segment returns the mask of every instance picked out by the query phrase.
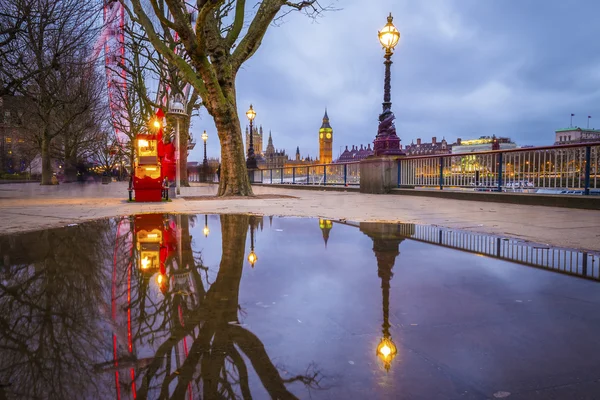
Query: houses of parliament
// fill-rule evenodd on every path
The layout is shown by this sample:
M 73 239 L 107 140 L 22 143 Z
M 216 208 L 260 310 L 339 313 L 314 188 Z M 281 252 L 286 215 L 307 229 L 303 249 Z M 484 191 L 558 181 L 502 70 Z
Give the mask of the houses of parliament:
M 319 145 L 319 157 L 315 159 L 308 156 L 302 157 L 298 146 L 294 158 L 289 157 L 285 150 L 279 150 L 274 147 L 271 131 L 269 134 L 266 148 L 263 152 L 264 135 L 262 125 L 258 127 L 253 127 L 253 144 L 258 166 L 261 169 L 286 168 L 286 167 L 305 166 L 317 164 L 328 164 L 339 161 L 344 162 L 362 159 L 372 153 L 369 143 L 368 153 L 366 148 L 361 147 L 360 153 L 353 145 L 353 150 L 351 153 L 347 148 L 338 160 L 333 161 L 333 130 L 330 124 L 329 118 L 326 109 L 318 135 Z M 250 139 L 249 127 L 247 126 L 245 132 L 246 155 L 248 151 Z

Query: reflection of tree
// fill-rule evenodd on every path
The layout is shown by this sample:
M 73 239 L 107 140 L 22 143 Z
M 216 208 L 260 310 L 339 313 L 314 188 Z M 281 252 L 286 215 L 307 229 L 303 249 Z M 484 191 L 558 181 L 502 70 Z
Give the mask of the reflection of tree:
M 97 324 L 102 312 L 102 300 L 105 281 L 103 265 L 109 259 L 108 240 L 115 228 L 111 221 L 101 221 L 78 226 L 30 233 L 0 240 L 0 248 L 4 258 L 4 272 L 0 280 L 0 382 L 8 397 L 25 398 L 72 398 L 75 393 L 93 395 L 98 389 L 99 381 L 91 369 L 94 360 L 103 356 L 101 332 Z
M 222 255 L 218 273 L 213 283 L 205 285 L 191 248 L 191 241 L 184 239 L 188 234 L 185 222 L 182 222 L 182 265 L 189 275 L 190 290 L 171 290 L 165 296 L 165 302 L 171 304 L 171 310 L 176 317 L 170 317 L 170 336 L 157 349 L 149 365 L 138 371 L 142 379 L 138 394 L 141 399 L 152 397 L 180 399 L 189 391 L 200 394 L 205 398 L 251 398 L 247 359 L 255 371 L 264 387 L 272 398 L 296 398 L 287 388 L 286 384 L 298 381 L 310 386 L 318 385 L 319 373 L 314 373 L 283 379 L 269 357 L 264 346 L 258 337 L 238 323 L 239 292 L 244 260 L 247 231 L 251 221 L 248 215 L 222 215 L 221 219 Z M 192 343 L 185 357 L 181 357 L 180 343 L 191 338 Z

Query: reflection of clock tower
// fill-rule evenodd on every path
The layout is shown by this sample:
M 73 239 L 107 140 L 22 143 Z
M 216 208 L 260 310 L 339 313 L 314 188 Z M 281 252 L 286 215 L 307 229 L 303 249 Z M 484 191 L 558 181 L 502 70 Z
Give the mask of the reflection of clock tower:
M 333 135 L 333 131 L 329 123 L 329 120 L 326 109 L 325 112 L 322 125 L 319 131 L 319 163 L 323 164 L 332 163 L 332 151 Z

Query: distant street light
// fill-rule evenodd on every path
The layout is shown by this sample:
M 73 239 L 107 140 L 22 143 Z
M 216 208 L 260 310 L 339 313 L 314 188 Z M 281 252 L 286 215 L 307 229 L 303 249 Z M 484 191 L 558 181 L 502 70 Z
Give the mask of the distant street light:
M 205 224 L 203 229 L 203 233 L 205 237 L 209 237 L 208 236 L 210 232 L 208 225 L 207 215 L 205 215 Z
M 400 150 L 400 140 L 397 135 L 394 124 L 395 117 L 391 109 L 391 58 L 393 50 L 399 41 L 400 37 L 400 33 L 395 27 L 392 22 L 393 18 L 391 12 L 387 19 L 387 23 L 382 30 L 378 32 L 379 40 L 385 51 L 384 60 L 385 69 L 383 110 L 379 117 L 379 121 L 378 132 L 374 142 L 374 152 L 376 156 L 385 155 L 401 155 L 405 154 Z
M 248 256 L 248 261 L 250 264 L 253 269 L 255 264 L 258 260 L 258 258 L 254 250 L 254 224 L 252 223 L 250 224 L 251 242 L 251 251 L 249 255 Z
M 201 137 L 204 143 L 204 154 L 203 165 L 205 173 L 206 173 L 208 167 L 207 152 L 207 147 L 206 149 L 207 143 L 208 135 L 205 129 Z
M 254 151 L 253 144 L 253 121 L 256 115 L 256 113 L 253 108 L 251 103 L 249 110 L 245 113 L 250 122 L 250 139 L 246 162 L 248 170 L 257 169 L 257 164 Z

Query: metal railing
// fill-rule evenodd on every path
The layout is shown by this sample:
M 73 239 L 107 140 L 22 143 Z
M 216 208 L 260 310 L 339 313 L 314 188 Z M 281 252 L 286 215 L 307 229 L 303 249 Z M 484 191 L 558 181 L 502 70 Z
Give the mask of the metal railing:
M 600 195 L 600 143 L 593 143 L 525 148 L 456 154 L 402 157 L 398 161 L 398 187 L 472 188 L 483 191 L 522 192 L 556 194 L 593 194 Z
M 424 225 L 398 224 L 398 229 L 400 234 L 414 240 L 493 257 L 526 265 L 547 269 L 557 272 L 580 276 L 589 279 L 600 280 L 600 254 L 568 249 L 550 247 L 542 245 L 528 243 L 520 240 L 505 238 L 483 234 Z
M 360 170 L 358 161 L 350 163 L 343 163 L 321 164 L 302 166 L 288 166 L 281 168 L 261 169 L 252 171 L 255 183 L 272 184 L 314 185 L 340 185 L 344 186 L 359 185 L 360 181 Z

